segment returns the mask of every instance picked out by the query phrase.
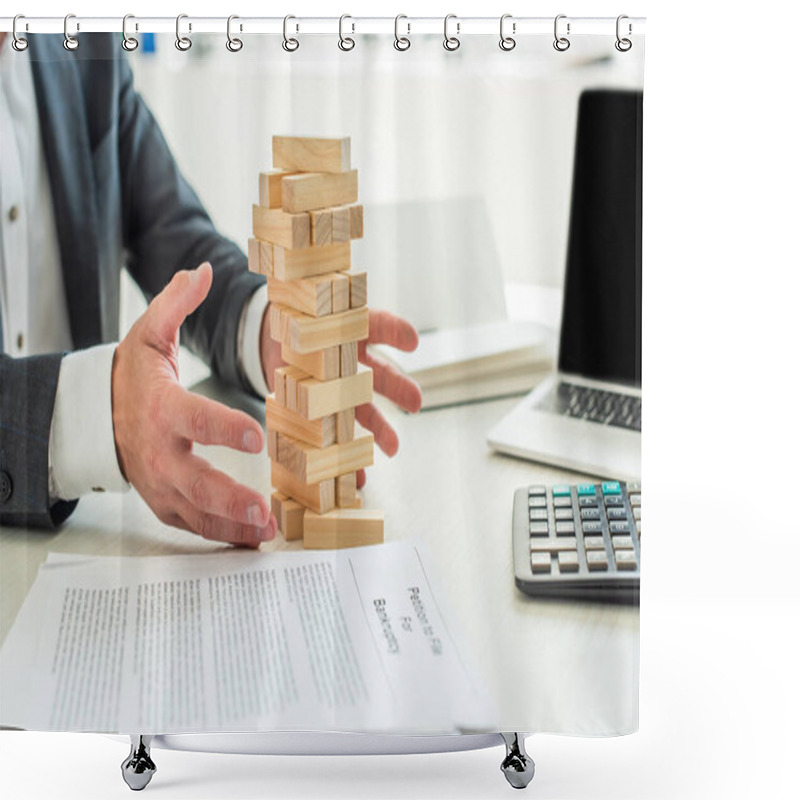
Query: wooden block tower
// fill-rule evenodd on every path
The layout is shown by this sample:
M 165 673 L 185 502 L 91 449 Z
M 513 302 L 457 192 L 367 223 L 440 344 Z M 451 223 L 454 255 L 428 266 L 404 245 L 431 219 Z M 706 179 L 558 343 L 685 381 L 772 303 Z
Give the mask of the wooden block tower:
M 282 358 L 288 365 L 275 370 L 274 391 L 266 399 L 267 443 L 271 461 L 272 509 L 286 540 L 302 540 L 306 548 L 340 548 L 383 542 L 383 512 L 363 509 L 356 488 L 356 471 L 373 463 L 373 436 L 355 426 L 355 407 L 372 400 L 372 371 L 358 363 L 357 342 L 367 338 L 369 332 L 366 273 L 351 269 L 351 240 L 363 236 L 363 207 L 358 204 L 358 173 L 350 167 L 350 138 L 332 139 L 275 136 L 273 140 L 273 171 L 259 175 L 259 204 L 253 207 L 253 237 L 249 241 L 249 269 L 266 275 L 270 302 L 270 334 L 281 343 Z

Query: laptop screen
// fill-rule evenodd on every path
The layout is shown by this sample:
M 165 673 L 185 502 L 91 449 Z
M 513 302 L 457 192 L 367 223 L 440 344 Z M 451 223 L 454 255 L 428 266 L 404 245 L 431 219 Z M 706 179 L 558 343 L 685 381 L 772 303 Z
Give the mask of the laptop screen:
M 583 93 L 579 104 L 563 310 L 559 355 L 559 370 L 566 374 L 641 387 L 641 353 L 642 105 L 643 93 L 634 91 L 589 90 Z

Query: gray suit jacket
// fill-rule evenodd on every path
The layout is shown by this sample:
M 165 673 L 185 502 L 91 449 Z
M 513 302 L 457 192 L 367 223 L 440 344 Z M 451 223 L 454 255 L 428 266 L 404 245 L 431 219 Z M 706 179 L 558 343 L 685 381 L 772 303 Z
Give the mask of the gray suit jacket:
M 222 379 L 246 389 L 236 364 L 236 332 L 243 305 L 264 279 L 247 271 L 247 261 L 240 249 L 217 233 L 199 199 L 178 170 L 157 123 L 133 87 L 131 71 L 117 35 L 85 34 L 76 52 L 65 51 L 61 35 L 30 35 L 29 40 L 40 125 L 52 191 L 72 337 L 76 349 L 118 339 L 120 269 L 124 264 L 150 301 L 178 270 L 210 261 L 215 272 L 210 295 L 182 327 L 182 342 L 207 361 Z M 48 494 L 48 447 L 50 423 L 63 353 L 18 359 L 0 355 L 0 524 L 54 526 L 65 519 L 77 502 L 53 502 Z

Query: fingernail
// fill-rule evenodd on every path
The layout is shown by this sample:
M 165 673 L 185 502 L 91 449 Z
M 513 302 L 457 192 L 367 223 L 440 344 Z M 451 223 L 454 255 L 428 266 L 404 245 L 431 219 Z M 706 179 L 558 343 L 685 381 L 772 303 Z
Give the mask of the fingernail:
M 260 505 L 255 503 L 248 507 L 247 512 L 247 516 L 249 524 L 260 528 L 264 526 L 266 521 L 263 511 Z
M 248 430 L 244 433 L 242 442 L 243 447 L 246 451 L 256 453 L 261 450 L 261 439 L 253 430 Z

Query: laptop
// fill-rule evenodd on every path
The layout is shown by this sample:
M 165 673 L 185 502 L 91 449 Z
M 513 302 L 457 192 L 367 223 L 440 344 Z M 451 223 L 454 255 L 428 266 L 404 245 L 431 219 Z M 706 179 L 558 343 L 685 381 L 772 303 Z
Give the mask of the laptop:
M 642 92 L 617 90 L 587 90 L 579 99 L 569 234 L 557 372 L 544 380 L 488 434 L 489 444 L 497 451 L 594 475 L 625 480 L 641 479 L 641 364 Z

